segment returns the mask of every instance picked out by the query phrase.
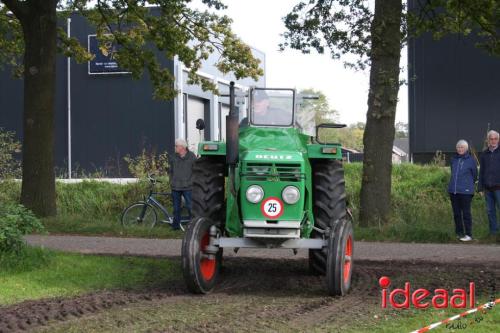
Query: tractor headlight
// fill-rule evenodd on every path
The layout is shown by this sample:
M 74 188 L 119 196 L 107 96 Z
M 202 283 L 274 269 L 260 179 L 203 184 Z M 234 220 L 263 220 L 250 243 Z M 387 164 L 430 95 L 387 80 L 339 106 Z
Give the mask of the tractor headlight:
M 252 185 L 247 189 L 246 193 L 246 197 L 249 202 L 253 203 L 257 203 L 261 201 L 263 199 L 264 195 L 264 191 L 261 186 L 257 185 Z
M 294 204 L 298 202 L 300 198 L 300 192 L 298 188 L 294 186 L 286 186 L 282 192 L 282 197 L 284 201 L 288 204 Z

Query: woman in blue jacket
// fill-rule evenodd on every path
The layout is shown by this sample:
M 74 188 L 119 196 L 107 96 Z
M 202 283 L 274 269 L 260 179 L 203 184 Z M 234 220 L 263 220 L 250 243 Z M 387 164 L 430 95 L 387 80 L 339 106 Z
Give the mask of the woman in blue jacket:
M 457 237 L 462 241 L 472 241 L 472 227 L 471 204 L 474 193 L 475 183 L 477 179 L 477 164 L 475 159 L 468 153 L 468 143 L 464 140 L 459 140 L 456 146 L 457 153 L 453 158 L 451 162 L 451 176 L 448 188 L 454 216 L 455 230 Z

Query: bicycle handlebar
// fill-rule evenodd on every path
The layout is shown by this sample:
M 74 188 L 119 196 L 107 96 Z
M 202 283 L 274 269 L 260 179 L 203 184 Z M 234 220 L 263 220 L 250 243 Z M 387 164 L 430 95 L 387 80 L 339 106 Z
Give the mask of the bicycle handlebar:
M 154 185 L 156 183 L 162 183 L 162 181 L 158 180 L 155 178 L 154 179 L 155 174 L 148 174 L 148 179 L 151 183 L 152 184 Z

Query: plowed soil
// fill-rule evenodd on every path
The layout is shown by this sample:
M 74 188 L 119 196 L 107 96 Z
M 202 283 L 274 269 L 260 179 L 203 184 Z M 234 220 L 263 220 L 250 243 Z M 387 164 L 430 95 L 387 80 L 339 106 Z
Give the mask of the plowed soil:
M 0 332 L 33 331 L 62 332 L 179 332 L 215 332 L 322 331 L 335 332 L 369 324 L 380 312 L 380 290 L 378 279 L 382 276 L 389 276 L 393 282 L 392 287 L 402 287 L 406 281 L 410 281 L 413 288 L 442 289 L 466 288 L 470 280 L 476 283 L 476 295 L 489 295 L 492 284 L 500 280 L 500 267 L 493 265 L 457 262 L 446 264 L 404 261 L 356 261 L 351 292 L 345 297 L 326 297 L 324 277 L 309 275 L 307 260 L 238 258 L 228 258 L 224 263 L 224 269 L 220 277 L 220 282 L 214 292 L 205 296 L 189 295 L 181 278 L 169 285 L 157 290 L 131 291 L 105 291 L 72 298 L 51 299 L 25 302 L 12 306 L 0 307 Z

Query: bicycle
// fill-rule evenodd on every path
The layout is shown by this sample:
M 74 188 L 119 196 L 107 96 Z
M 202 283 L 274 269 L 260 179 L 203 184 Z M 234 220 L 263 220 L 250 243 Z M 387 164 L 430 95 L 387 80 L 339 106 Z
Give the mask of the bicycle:
M 148 175 L 148 180 L 150 181 L 149 196 L 143 200 L 133 203 L 123 210 L 121 217 L 121 223 L 123 227 L 128 227 L 137 224 L 142 224 L 153 228 L 157 222 L 173 225 L 173 215 L 169 214 L 168 210 L 154 197 L 158 195 L 167 196 L 171 196 L 171 193 L 165 192 L 155 192 L 156 183 L 162 183 L 153 177 L 155 175 Z M 191 220 L 185 217 L 181 217 L 180 228 L 183 232 L 185 229 L 185 225 Z M 166 219 L 158 221 L 157 209 L 163 213 Z

